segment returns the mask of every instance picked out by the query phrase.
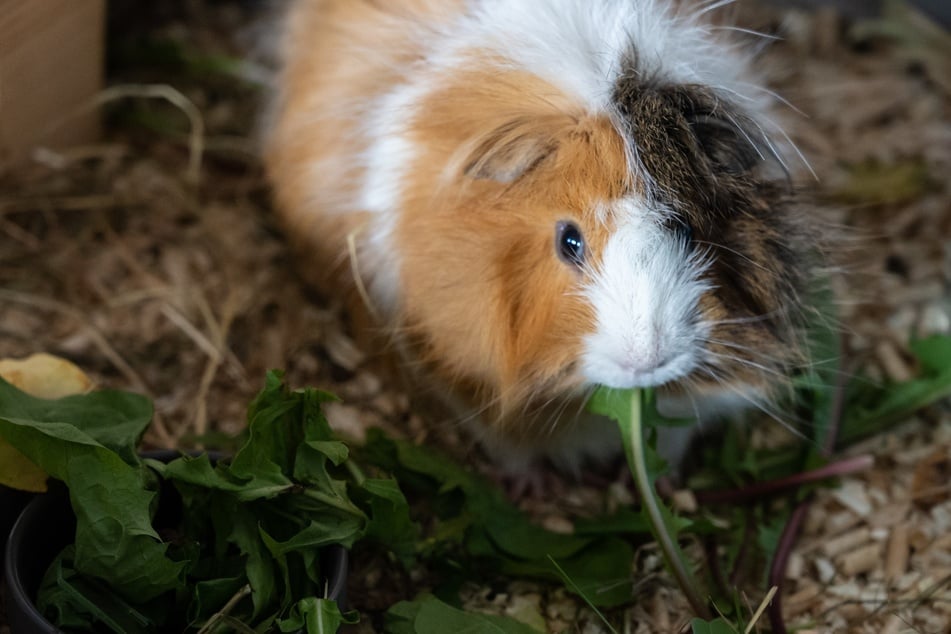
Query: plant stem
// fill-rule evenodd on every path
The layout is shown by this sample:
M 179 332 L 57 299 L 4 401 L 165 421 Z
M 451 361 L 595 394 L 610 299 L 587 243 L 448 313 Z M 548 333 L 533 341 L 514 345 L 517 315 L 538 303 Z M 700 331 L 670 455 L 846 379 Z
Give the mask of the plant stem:
M 734 503 L 740 503 L 775 494 L 810 483 L 833 477 L 838 477 L 866 470 L 872 467 L 874 463 L 874 457 L 866 455 L 856 457 L 834 462 L 819 468 L 768 481 L 755 483 L 738 489 L 726 490 L 700 491 L 695 493 L 697 501 L 702 504 Z
M 207 634 L 213 631 L 219 622 L 229 615 L 230 611 L 242 600 L 251 594 L 252 590 L 249 584 L 245 584 L 233 595 L 219 611 L 210 617 L 203 627 L 199 630 L 198 634 Z
M 366 481 L 366 476 L 354 460 L 349 459 L 344 462 L 345 466 L 350 473 L 357 485 L 361 485 Z
M 642 507 L 646 514 L 651 531 L 659 546 L 665 562 L 697 616 L 707 620 L 711 619 L 711 614 L 706 603 L 703 599 L 694 580 L 686 566 L 679 549 L 667 529 L 646 468 L 643 439 L 642 420 L 642 390 L 635 389 L 631 398 L 631 424 L 629 429 L 625 429 L 626 425 L 621 425 L 623 435 L 625 436 L 628 460 L 641 501 Z
M 800 502 L 793 512 L 782 533 L 769 572 L 769 585 L 781 587 L 783 582 L 789 557 L 795 544 L 811 503 L 811 497 Z M 782 613 L 782 602 L 783 596 L 781 592 L 777 592 L 767 610 L 772 632 L 776 634 L 786 634 L 787 630 Z
M 366 516 L 360 509 L 351 504 L 346 501 L 318 490 L 308 488 L 304 488 L 302 492 L 305 496 L 321 502 L 350 514 L 364 519 Z
M 574 591 L 587 603 L 589 607 L 604 624 L 612 634 L 618 634 L 617 630 L 615 629 L 598 608 L 581 589 L 575 582 L 564 570 L 550 554 L 548 558 L 564 581 L 571 586 Z

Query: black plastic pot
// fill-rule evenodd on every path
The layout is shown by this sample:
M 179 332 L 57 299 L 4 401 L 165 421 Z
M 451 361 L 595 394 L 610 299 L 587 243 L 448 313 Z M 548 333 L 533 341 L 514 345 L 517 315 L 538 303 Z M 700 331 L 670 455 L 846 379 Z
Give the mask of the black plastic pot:
M 48 493 L 37 496 L 28 504 L 14 524 L 8 539 L 4 561 L 5 607 L 12 634 L 53 633 L 61 632 L 39 613 L 34 604 L 34 598 L 47 568 L 59 552 L 73 539 L 75 530 L 75 518 L 70 507 L 67 489 L 61 485 L 53 483 Z
M 60 630 L 52 624 L 37 610 L 34 600 L 45 572 L 61 550 L 73 540 L 75 533 L 75 518 L 69 502 L 68 491 L 61 483 L 51 482 L 50 492 L 37 496 L 28 503 L 14 523 L 6 544 L 3 571 L 6 612 L 12 634 L 62 634 Z M 326 579 L 327 597 L 337 601 L 343 608 L 346 604 L 346 585 L 349 568 L 348 552 L 342 547 L 335 545 L 323 549 L 319 566 Z M 141 454 L 145 457 L 167 462 L 181 455 L 174 451 L 161 451 Z M 212 454 L 213 461 L 218 458 Z
M 0 570 L 4 560 L 5 547 L 9 533 L 14 523 L 26 505 L 35 494 L 10 488 L 0 484 Z

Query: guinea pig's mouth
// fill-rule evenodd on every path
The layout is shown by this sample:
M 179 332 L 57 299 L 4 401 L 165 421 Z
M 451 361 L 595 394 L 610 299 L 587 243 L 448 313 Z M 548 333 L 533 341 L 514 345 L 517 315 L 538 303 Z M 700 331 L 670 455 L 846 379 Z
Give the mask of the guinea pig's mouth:
M 582 361 L 581 372 L 589 383 L 595 384 L 617 389 L 648 388 L 656 388 L 671 384 L 689 375 L 696 365 L 695 355 L 688 351 L 684 351 L 662 357 L 658 355 L 644 355 L 620 354 L 589 356 Z

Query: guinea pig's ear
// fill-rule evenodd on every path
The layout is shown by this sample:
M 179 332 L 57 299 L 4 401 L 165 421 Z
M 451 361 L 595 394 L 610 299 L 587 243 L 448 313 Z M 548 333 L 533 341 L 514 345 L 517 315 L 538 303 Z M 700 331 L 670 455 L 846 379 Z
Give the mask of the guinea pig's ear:
M 783 159 L 774 145 L 767 140 L 761 128 L 740 115 L 730 116 L 728 120 L 708 115 L 700 115 L 692 118 L 690 124 L 704 153 L 718 170 L 735 175 L 756 172 L 760 177 L 767 176 L 771 179 L 789 178 L 789 174 Z
M 557 132 L 552 121 L 521 119 L 515 119 L 500 126 L 481 137 L 472 140 L 473 149 L 465 162 L 464 173 L 471 178 L 493 180 L 502 183 L 511 183 L 517 180 L 537 166 L 558 148 Z
M 728 122 L 713 116 L 702 115 L 692 118 L 691 125 L 706 156 L 720 169 L 732 174 L 743 174 L 755 166 L 758 158 L 763 158 L 763 153 L 751 134 L 742 129 L 735 118 Z

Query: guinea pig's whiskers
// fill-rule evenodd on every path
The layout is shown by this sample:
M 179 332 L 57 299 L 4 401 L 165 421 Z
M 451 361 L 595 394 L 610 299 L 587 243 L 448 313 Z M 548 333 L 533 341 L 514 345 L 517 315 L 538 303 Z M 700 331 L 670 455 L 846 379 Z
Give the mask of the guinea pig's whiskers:
M 750 346 L 745 345 L 738 343 L 709 337 L 705 337 L 700 340 L 706 343 L 716 344 L 723 347 L 747 353 L 754 356 L 758 355 L 766 358 L 766 355 Z
M 773 127 L 785 140 L 797 155 L 800 160 L 810 173 L 814 180 L 819 181 L 819 177 L 808 160 L 799 148 L 797 144 L 791 139 L 782 126 L 781 126 L 772 119 L 765 115 L 761 118 Z
M 701 414 L 699 405 L 694 395 L 694 388 L 698 388 L 700 386 L 700 382 L 692 373 L 680 381 L 680 383 L 684 388 L 682 394 L 689 402 L 694 414 L 694 420 L 697 421 L 698 425 L 702 424 L 703 418 Z
M 546 402 L 539 404 L 536 399 L 526 398 L 526 395 L 537 389 L 537 383 L 530 377 L 519 380 L 515 383 L 500 390 L 490 398 L 482 401 L 481 406 L 459 416 L 453 421 L 456 426 L 468 425 L 491 413 L 493 409 L 500 408 L 500 420 L 507 424 L 513 421 L 527 421 L 531 423 L 540 418 L 535 415 L 539 410 L 549 406 L 560 396 L 557 391 L 553 392 L 553 396 Z M 522 407 L 516 412 L 501 411 L 506 403 L 520 402 Z
M 763 399 L 756 398 L 747 392 L 738 388 L 734 385 L 728 382 L 721 376 L 708 367 L 701 367 L 702 371 L 720 384 L 727 392 L 735 395 L 785 428 L 797 437 L 808 442 L 813 442 L 805 433 L 797 429 L 795 425 L 782 416 Z M 796 416 L 794 420 L 801 425 L 805 423 Z
M 491 399 L 487 400 L 482 406 L 469 411 L 464 415 L 459 415 L 449 421 L 449 423 L 456 427 L 468 426 L 478 422 L 483 416 L 502 401 L 503 396 L 501 394 Z
M 835 332 L 848 332 L 851 334 L 857 334 L 855 330 L 851 330 L 852 326 L 848 324 L 836 315 L 832 314 L 828 311 L 815 310 L 810 312 L 810 317 L 816 320 L 821 328 Z M 836 305 L 844 305 L 842 304 L 836 303 Z
M 707 28 L 712 31 L 724 31 L 737 32 L 773 41 L 781 41 L 784 39 L 780 36 L 766 33 L 752 29 L 732 25 L 714 25 Z
M 752 97 L 736 90 L 723 85 L 718 85 L 716 88 L 721 91 L 728 93 L 734 97 L 742 101 L 750 103 L 757 101 Z
M 735 0 L 712 0 L 712 2 L 708 3 L 693 14 L 692 18 L 696 19 L 700 18 L 706 14 L 727 6 L 737 1 Z
M 553 437 L 559 426 L 559 424 L 566 420 L 566 413 L 574 399 L 573 399 L 568 395 L 561 395 L 560 399 L 560 403 L 555 410 L 547 424 L 547 433 L 549 437 Z M 577 416 L 573 419 L 576 420 Z M 553 401 L 557 399 L 552 399 Z
M 731 122 L 734 127 L 754 150 L 762 161 L 767 160 L 761 150 L 759 144 L 755 143 L 745 129 L 736 119 L 736 118 L 727 112 L 724 112 L 724 116 Z
M 764 271 L 769 272 L 769 270 L 763 265 L 757 262 L 748 256 L 737 250 L 726 246 L 722 244 L 714 242 L 702 240 L 697 240 L 696 244 L 701 245 L 705 245 L 715 249 L 719 249 L 733 254 L 743 259 L 752 265 Z
M 366 309 L 374 320 L 380 321 L 380 314 L 365 285 L 364 280 L 359 263 L 358 249 L 356 239 L 365 226 L 360 226 L 347 234 L 346 239 L 350 268 L 353 281 L 356 289 Z
M 573 392 L 563 393 L 555 393 L 552 398 L 541 404 L 532 412 L 531 421 L 536 424 L 547 426 L 543 434 L 550 438 L 554 436 L 560 424 L 568 420 L 567 413 L 570 406 L 574 402 L 579 401 L 578 409 L 571 418 L 572 423 L 577 421 L 583 413 L 595 388 L 585 389 L 585 393 L 580 400 Z M 558 399 L 561 401 L 549 417 L 537 416 Z
M 705 350 L 704 353 L 721 361 L 733 363 L 758 370 L 768 375 L 786 379 L 785 373 L 754 361 L 733 355 L 714 352 L 710 350 Z
M 779 163 L 787 179 L 791 179 L 791 171 L 789 166 L 782 154 L 771 140 L 770 136 L 758 121 L 751 120 L 752 124 L 756 127 L 774 159 Z M 769 121 L 774 127 L 778 127 L 775 122 Z M 788 136 L 783 132 L 783 136 L 788 140 Z M 801 154 L 796 147 L 796 153 Z
M 778 93 L 763 86 L 761 86 L 747 82 L 738 82 L 738 84 L 761 92 L 771 97 L 780 103 L 786 106 L 798 114 L 809 119 L 809 115 Z M 783 38 L 776 38 L 781 40 Z
M 590 385 L 584 389 L 583 397 L 579 401 L 579 406 L 575 417 L 579 417 L 583 414 L 594 395 L 599 388 L 597 385 Z

